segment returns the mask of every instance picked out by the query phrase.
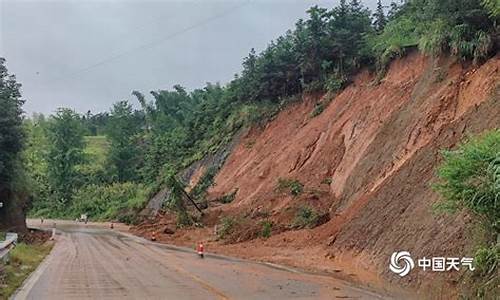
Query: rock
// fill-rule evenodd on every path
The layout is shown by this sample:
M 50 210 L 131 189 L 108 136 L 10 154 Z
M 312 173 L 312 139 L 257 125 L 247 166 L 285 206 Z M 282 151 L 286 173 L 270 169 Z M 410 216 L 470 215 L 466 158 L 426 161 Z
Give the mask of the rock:
M 162 232 L 166 234 L 173 234 L 175 233 L 175 229 L 170 226 L 166 226 L 166 228 L 165 226 Z

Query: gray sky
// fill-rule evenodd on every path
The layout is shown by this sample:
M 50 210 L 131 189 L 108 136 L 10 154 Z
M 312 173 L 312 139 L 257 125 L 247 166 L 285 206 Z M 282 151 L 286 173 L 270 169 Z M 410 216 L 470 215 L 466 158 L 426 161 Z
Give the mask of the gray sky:
M 254 0 L 246 1 L 226 0 L 154 1 L 124 0 L 66 0 L 47 1 L 39 0 L 0 0 L 0 56 L 7 58 L 7 67 L 23 85 L 23 96 L 27 101 L 24 107 L 29 115 L 33 112 L 52 113 L 57 107 L 70 107 L 80 112 L 99 112 L 109 109 L 112 103 L 123 99 L 136 100 L 130 95 L 132 90 L 139 90 L 148 94 L 150 90 L 167 89 L 178 83 L 190 89 L 203 86 L 207 81 L 225 83 L 241 70 L 242 59 L 252 47 L 261 50 L 273 39 L 292 28 L 297 19 L 304 17 L 308 7 L 317 4 L 324 7 L 333 7 L 339 0 L 322 1 L 318 0 Z M 376 0 L 364 0 L 371 9 L 375 6 Z

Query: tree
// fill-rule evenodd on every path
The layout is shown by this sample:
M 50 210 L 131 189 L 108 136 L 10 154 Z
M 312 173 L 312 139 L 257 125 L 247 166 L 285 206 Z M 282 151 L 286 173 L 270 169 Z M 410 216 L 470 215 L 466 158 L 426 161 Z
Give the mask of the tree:
M 22 106 L 24 102 L 21 98 L 20 89 L 21 85 L 16 80 L 15 75 L 9 75 L 6 67 L 4 58 L 0 58 L 0 147 L 0 184 L 5 185 L 11 183 L 17 167 L 19 155 L 23 148 L 24 144 L 25 136 L 22 125 Z
M 378 0 L 377 5 L 377 7 L 375 12 L 373 15 L 374 20 L 373 24 L 376 31 L 378 32 L 382 32 L 385 27 L 387 21 L 383 8 L 383 4 L 382 6 L 381 0 Z
M 110 142 L 110 148 L 108 154 L 108 160 L 110 165 L 116 174 L 118 182 L 134 181 L 138 179 L 138 172 L 140 160 L 139 151 L 137 144 L 138 134 L 140 132 L 141 122 L 134 113 L 131 105 L 126 101 L 121 101 L 114 104 L 110 114 L 109 123 L 107 129 L 107 136 Z
M 6 67 L 4 58 L 0 58 L 0 201 L 3 205 L 0 208 L 0 230 L 17 230 L 21 231 L 26 230 L 24 211 L 26 201 L 26 186 L 20 182 L 24 180 L 23 171 L 23 167 L 20 158 L 24 146 L 25 134 L 23 129 L 22 106 L 24 102 L 21 98 L 20 88 L 21 86 L 16 80 L 15 75 L 9 75 Z
M 83 136 L 84 132 L 81 123 L 79 115 L 72 110 L 65 108 L 60 108 L 54 116 L 53 115 L 48 126 L 48 133 L 49 147 L 47 161 L 47 165 L 48 179 L 56 209 L 62 209 L 65 205 L 69 204 L 75 191 L 81 184 L 81 180 L 78 168 L 80 164 L 84 163 L 84 150 L 85 144 Z

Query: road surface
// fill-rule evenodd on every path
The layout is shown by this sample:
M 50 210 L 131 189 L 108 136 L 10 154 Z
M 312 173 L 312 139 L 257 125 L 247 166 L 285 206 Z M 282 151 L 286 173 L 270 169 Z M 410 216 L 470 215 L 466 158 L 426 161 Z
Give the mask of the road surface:
M 47 258 L 25 283 L 13 299 L 183 299 L 334 299 L 338 298 L 377 299 L 381 296 L 348 285 L 329 277 L 302 273 L 247 261 L 208 255 L 203 259 L 197 257 L 193 251 L 177 250 L 169 246 L 153 243 L 137 237 L 116 232 L 106 228 L 66 223 L 58 225 L 57 241 L 51 253 Z

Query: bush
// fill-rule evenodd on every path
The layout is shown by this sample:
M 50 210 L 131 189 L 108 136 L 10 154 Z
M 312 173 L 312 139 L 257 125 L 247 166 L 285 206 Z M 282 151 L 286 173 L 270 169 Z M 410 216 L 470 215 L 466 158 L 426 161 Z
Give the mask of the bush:
M 319 221 L 319 215 L 315 210 L 308 206 L 303 206 L 297 211 L 296 215 L 292 224 L 292 227 L 297 229 L 304 228 L 313 228 L 317 226 Z
M 272 228 L 272 222 L 267 220 L 262 222 L 262 230 L 261 234 L 263 238 L 269 238 L 271 236 Z
M 344 77 L 334 74 L 335 75 L 330 75 L 326 81 L 325 86 L 326 90 L 330 92 L 336 92 L 342 89 L 345 85 L 347 81 Z
M 111 220 L 116 219 L 123 214 L 119 219 L 123 221 L 133 221 L 130 210 L 135 211 L 143 208 L 147 200 L 146 196 L 147 192 L 142 184 L 128 183 L 115 183 L 110 185 L 89 185 L 77 191 L 72 204 L 68 210 L 71 217 L 75 218 L 84 213 L 88 214 L 91 219 L 98 220 Z
M 229 235 L 233 233 L 235 227 L 238 223 L 236 219 L 236 218 L 228 216 L 229 217 L 225 217 L 221 218 L 220 223 L 217 230 L 217 238 L 222 240 L 229 236 Z
M 281 192 L 288 191 L 292 196 L 296 196 L 300 195 L 303 191 L 304 186 L 303 185 L 300 181 L 293 179 L 279 178 L 277 184 L 276 191 Z
M 190 192 L 190 196 L 196 200 L 199 200 L 205 197 L 208 189 L 209 188 L 214 185 L 214 179 L 218 171 L 218 168 L 213 166 L 208 168 L 195 186 Z
M 238 189 L 235 189 L 234 191 L 228 194 L 224 195 L 221 197 L 216 199 L 216 201 L 226 204 L 231 203 L 235 198 L 238 191 Z
M 500 245 L 489 247 L 482 247 L 476 251 L 475 258 L 475 263 L 476 271 L 479 276 L 486 276 L 493 275 L 495 270 L 497 269 L 500 262 Z
M 313 118 L 321 114 L 324 110 L 326 106 L 324 102 L 320 102 L 316 104 L 314 109 L 313 110 L 310 115 L 311 117 L 312 118 Z
M 487 235 L 485 242 L 476 253 L 475 258 L 477 273 L 480 277 L 479 285 L 472 285 L 472 289 L 477 297 L 483 298 L 499 284 L 498 271 L 500 259 L 500 246 L 497 240 L 500 235 L 500 191 L 500 130 L 496 129 L 464 142 L 456 151 L 443 151 L 444 161 L 438 170 L 439 183 L 435 185 L 436 190 L 442 195 L 443 200 L 434 207 L 439 210 L 452 211 L 459 209 L 467 209 L 479 217 Z
M 496 129 L 486 133 L 480 137 L 471 139 L 462 145 L 456 150 L 443 152 L 444 161 L 438 169 L 438 175 L 440 182 L 435 185 L 436 190 L 444 197 L 443 201 L 436 205 L 437 209 L 452 211 L 462 208 L 466 208 L 476 214 L 485 218 L 485 224 L 497 234 L 500 233 L 500 193 L 500 130 Z

